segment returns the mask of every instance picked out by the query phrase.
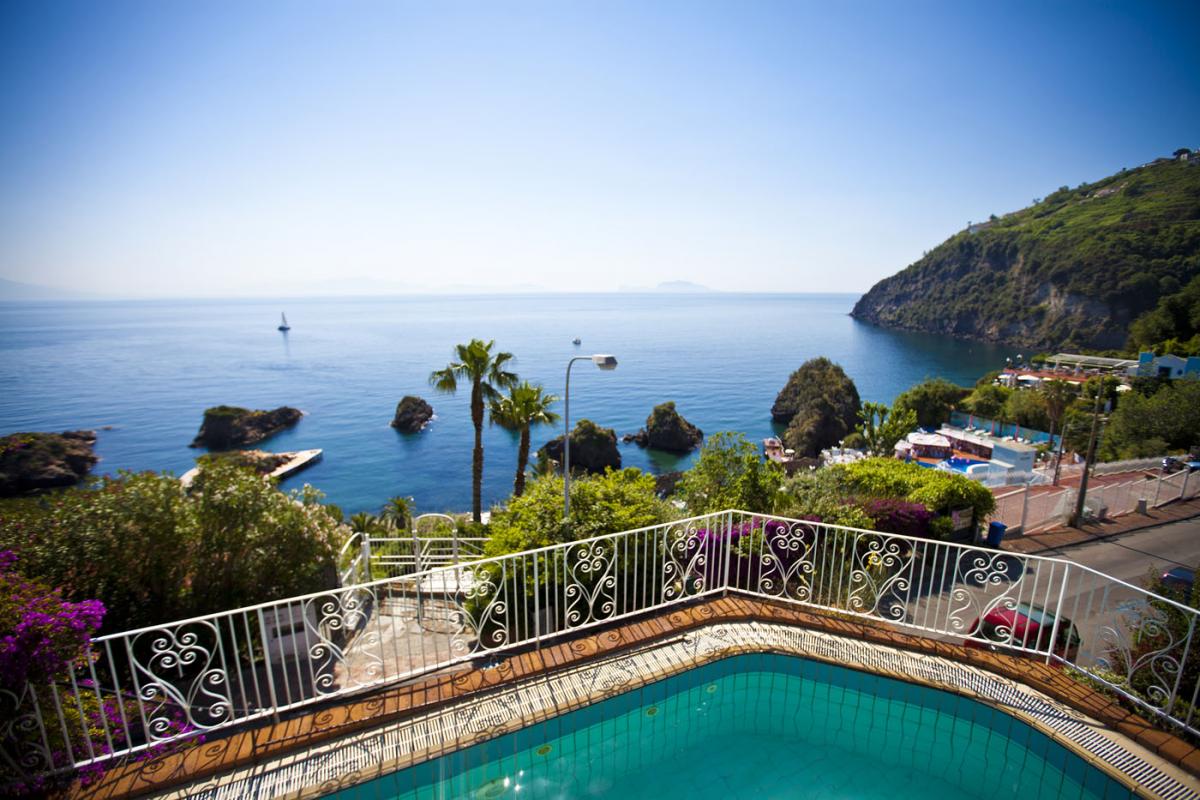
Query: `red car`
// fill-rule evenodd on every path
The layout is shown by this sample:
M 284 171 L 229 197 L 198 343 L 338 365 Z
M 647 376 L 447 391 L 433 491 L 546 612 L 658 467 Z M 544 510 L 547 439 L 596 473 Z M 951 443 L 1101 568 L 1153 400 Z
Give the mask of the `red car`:
M 987 613 L 982 620 L 977 618 L 972 624 L 968 636 L 979 638 L 967 639 L 963 645 L 975 648 L 1023 652 L 1020 648 L 1045 652 L 1050 649 L 1051 637 L 1054 633 L 1055 615 L 1038 605 L 1020 604 L 1013 608 L 996 608 Z M 1060 617 L 1052 653 L 1069 660 L 1075 657 L 1081 643 L 1081 638 L 1075 625 L 1067 617 Z

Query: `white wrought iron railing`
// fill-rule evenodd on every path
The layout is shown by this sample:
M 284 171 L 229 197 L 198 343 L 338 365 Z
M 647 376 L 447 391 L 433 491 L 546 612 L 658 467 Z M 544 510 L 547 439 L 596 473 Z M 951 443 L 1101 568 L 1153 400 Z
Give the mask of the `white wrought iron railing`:
M 1193 735 L 1200 735 L 1195 709 L 1200 689 L 1200 651 L 1194 644 L 1197 610 L 1068 561 L 738 511 L 727 511 L 636 530 L 435 568 L 94 639 L 90 661 L 68 667 L 66 679 L 54 685 L 1 688 L 0 764 L 11 774 L 39 774 L 145 753 L 323 701 L 394 684 L 474 659 L 486 658 L 720 593 L 737 593 L 888 623 L 925 636 L 1020 653 L 1076 669 L 1089 679 Z

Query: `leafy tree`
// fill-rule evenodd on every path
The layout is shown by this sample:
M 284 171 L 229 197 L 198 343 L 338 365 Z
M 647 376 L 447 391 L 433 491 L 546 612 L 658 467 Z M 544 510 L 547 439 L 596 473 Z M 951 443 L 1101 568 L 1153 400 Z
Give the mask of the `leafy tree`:
M 1059 380 L 1045 380 L 1039 388 L 1043 401 L 1046 415 L 1050 424 L 1049 433 L 1053 436 L 1056 432 L 1061 433 L 1059 425 L 1063 420 L 1066 411 L 1074 399 L 1074 390 L 1070 383 Z
M 991 383 L 987 383 L 976 387 L 963 403 L 972 414 L 992 419 L 999 419 L 1002 415 L 1005 404 L 1013 390 Z
M 1163 296 L 1155 308 L 1139 317 L 1131 326 L 1129 345 L 1130 349 L 1139 351 L 1150 350 L 1160 353 L 1169 352 L 1179 355 L 1200 355 L 1200 275 L 1196 275 L 1182 290 Z
M 787 446 L 806 456 L 814 456 L 822 449 L 836 444 L 852 431 L 857 423 L 860 400 L 856 386 L 840 366 L 823 357 L 808 360 L 792 374 L 772 405 L 772 415 L 775 421 L 789 424 L 782 437 Z
M 757 448 L 740 433 L 718 432 L 706 441 L 697 460 L 678 482 L 677 493 L 686 503 L 690 512 L 697 515 L 733 508 L 756 512 L 772 512 L 784 475 L 778 464 L 763 459 Z
M 471 383 L 471 416 L 475 431 L 472 468 L 472 508 L 473 520 L 477 523 L 481 522 L 482 505 L 481 492 L 483 468 L 483 452 L 482 437 L 485 403 L 498 397 L 500 390 L 514 385 L 517 381 L 516 374 L 507 370 L 506 366 L 513 358 L 512 353 L 502 352 L 493 353 L 494 340 L 486 342 L 473 338 L 469 343 L 457 345 L 455 349 L 456 360 L 451 362 L 444 368 L 431 373 L 429 381 L 440 392 L 455 393 L 460 379 Z
M 563 481 L 561 476 L 552 474 L 534 478 L 521 496 L 512 498 L 505 509 L 495 512 L 491 522 L 491 537 L 484 551 L 491 557 L 648 526 L 668 521 L 675 516 L 672 507 L 655 494 L 655 478 L 633 467 L 571 479 L 570 524 L 563 525 Z
M 1100 457 L 1105 460 L 1116 460 L 1160 455 L 1165 451 L 1185 450 L 1200 444 L 1200 382 L 1179 380 L 1162 387 L 1148 398 L 1136 392 L 1126 392 L 1109 418 L 1099 448 Z
M 512 431 L 518 431 L 520 435 L 516 473 L 514 483 L 513 496 L 520 497 L 524 490 L 530 450 L 531 426 L 556 423 L 560 417 L 549 409 L 559 398 L 550 394 L 545 394 L 542 385 L 531 385 L 527 381 L 509 388 L 508 396 L 495 398 L 490 403 L 490 421 Z
M 1005 401 L 1000 415 L 1006 421 L 1015 423 L 1021 427 L 1033 428 L 1039 430 L 1046 430 L 1049 426 L 1049 417 L 1047 411 L 1045 398 L 1041 391 L 1030 389 L 1021 389 L 1010 392 Z
M 783 516 L 863 529 L 872 529 L 872 520 L 855 502 L 841 472 L 827 468 L 809 472 L 799 472 L 785 480 L 777 503 L 779 511 Z
M 108 610 L 104 626 L 110 631 L 142 626 L 324 589 L 335 582 L 334 558 L 345 533 L 335 513 L 318 502 L 320 495 L 310 488 L 285 494 L 248 468 L 219 460 L 201 463 L 201 473 L 186 492 L 175 476 L 144 473 L 102 479 L 94 487 L 65 490 L 45 497 L 0 502 L 0 546 L 19 552 L 24 571 L 30 576 L 61 588 L 69 600 L 99 599 Z
M 917 416 L 917 424 L 924 428 L 935 428 L 948 420 L 953 409 L 963 401 L 970 391 L 943 378 L 931 378 L 920 383 L 899 394 L 893 402 L 893 413 L 902 410 L 913 410 Z
M 869 453 L 876 455 L 890 455 L 898 442 L 917 427 L 917 413 L 910 409 L 897 410 L 894 406 L 890 411 L 887 405 L 868 401 L 863 404 L 859 414 L 862 423 L 855 429 L 865 440 Z

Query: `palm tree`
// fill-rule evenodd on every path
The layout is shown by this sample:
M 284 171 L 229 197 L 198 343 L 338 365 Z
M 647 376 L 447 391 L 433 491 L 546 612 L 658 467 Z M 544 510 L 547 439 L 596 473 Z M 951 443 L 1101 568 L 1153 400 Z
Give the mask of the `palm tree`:
M 542 385 L 532 385 L 527 381 L 510 388 L 507 396 L 493 399 L 490 404 L 490 418 L 492 423 L 520 433 L 517 467 L 513 495 L 518 497 L 523 493 L 530 450 L 530 430 L 533 425 L 557 423 L 559 416 L 549 410 L 558 399 L 555 395 L 544 394 Z
M 390 499 L 383 508 L 379 516 L 380 521 L 392 529 L 408 532 L 412 515 L 413 502 L 411 498 L 398 496 Z
M 499 397 L 499 389 L 509 388 L 517 382 L 517 374 L 505 370 L 505 365 L 514 358 L 511 353 L 503 352 L 492 353 L 494 340 L 486 342 L 473 338 L 469 343 L 456 345 L 455 350 L 456 360 L 451 362 L 443 369 L 434 371 L 430 376 L 430 383 L 440 392 L 455 393 L 460 379 L 471 381 L 471 415 L 475 430 L 472 472 L 472 491 L 473 519 L 478 524 L 481 520 L 481 489 L 483 465 L 482 433 L 484 418 L 484 402 Z

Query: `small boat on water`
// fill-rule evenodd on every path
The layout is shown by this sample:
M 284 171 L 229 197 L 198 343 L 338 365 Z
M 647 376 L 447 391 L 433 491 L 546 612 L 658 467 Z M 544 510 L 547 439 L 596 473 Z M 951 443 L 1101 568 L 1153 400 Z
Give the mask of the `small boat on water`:
M 282 311 L 281 314 L 281 323 L 278 327 L 278 331 L 285 332 L 290 330 L 290 326 L 287 321 L 286 316 Z
M 576 346 L 582 345 L 581 344 L 581 340 L 579 337 L 575 337 L 577 338 L 574 338 L 572 343 Z

